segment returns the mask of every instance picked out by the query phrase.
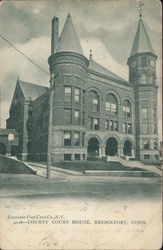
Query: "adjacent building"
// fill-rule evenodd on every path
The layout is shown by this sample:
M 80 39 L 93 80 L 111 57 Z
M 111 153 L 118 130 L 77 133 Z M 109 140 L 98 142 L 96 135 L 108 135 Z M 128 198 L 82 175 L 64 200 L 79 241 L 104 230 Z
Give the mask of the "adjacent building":
M 157 58 L 151 44 L 150 40 L 143 22 L 142 17 L 140 17 L 130 56 L 127 61 L 129 68 L 129 82 L 121 78 L 121 77 L 100 65 L 93 60 L 91 52 L 88 60 L 84 55 L 70 15 L 68 15 L 62 31 L 59 37 L 59 19 L 55 16 L 52 21 L 52 31 L 51 54 L 48 59 L 50 71 L 51 86 L 49 88 L 25 82 L 17 79 L 16 87 L 10 109 L 10 115 L 7 121 L 7 128 L 16 129 L 19 135 L 19 140 L 18 155 L 25 160 L 28 159 L 39 161 L 45 161 L 47 156 L 47 149 L 49 129 L 49 100 L 51 91 L 54 92 L 52 103 L 52 133 L 51 140 L 52 162 L 65 161 L 82 161 L 109 156 L 124 157 L 134 158 L 146 163 L 156 163 L 159 159 L 159 151 L 157 115 L 157 95 L 158 87 L 156 79 L 156 62 Z

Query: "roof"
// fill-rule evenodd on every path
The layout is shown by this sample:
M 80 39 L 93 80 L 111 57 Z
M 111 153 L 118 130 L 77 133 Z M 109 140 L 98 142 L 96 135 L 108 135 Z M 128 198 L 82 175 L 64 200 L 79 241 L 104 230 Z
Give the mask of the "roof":
M 70 13 L 67 17 L 67 18 L 60 36 L 59 38 L 58 45 L 56 48 L 56 52 L 68 51 L 69 52 L 75 52 L 83 55 L 83 53 L 78 36 L 75 30 Z
M 117 75 L 104 67 L 94 61 L 95 60 L 90 59 L 89 62 L 89 69 L 95 72 L 108 76 L 114 79 L 127 82 L 127 81 Z
M 43 94 L 48 90 L 48 87 L 37 85 L 32 83 L 26 82 L 19 80 L 18 81 L 21 88 L 25 98 L 28 99 L 34 100 L 36 99 Z
M 152 45 L 147 32 L 144 24 L 142 18 L 140 18 L 138 25 L 138 26 L 134 40 L 132 48 L 130 55 L 131 56 L 132 56 L 138 53 L 150 52 L 154 54 L 155 54 L 154 49 L 153 51 Z

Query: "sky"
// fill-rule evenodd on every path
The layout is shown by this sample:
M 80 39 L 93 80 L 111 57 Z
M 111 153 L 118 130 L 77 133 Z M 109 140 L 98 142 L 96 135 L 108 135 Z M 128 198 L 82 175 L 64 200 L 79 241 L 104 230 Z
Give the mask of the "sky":
M 59 17 L 59 30 L 61 32 L 68 13 L 70 13 L 76 30 L 81 43 L 82 48 L 86 57 L 89 58 L 89 50 L 92 49 L 93 59 L 105 67 L 127 80 L 128 80 L 128 73 L 127 58 L 129 57 L 139 19 L 138 10 L 138 0 L 68 0 L 24 1 L 17 1 L 10 0 L 0 2 L 0 34 L 3 34 L 16 48 L 20 50 L 37 63 L 49 73 L 48 59 L 51 48 L 51 21 L 54 16 Z M 0 105 L 1 103 L 0 127 L 5 128 L 6 124 L 5 120 L 8 118 L 10 106 L 16 83 L 17 76 L 24 81 L 35 83 L 41 85 L 49 86 L 49 77 L 12 48 L 0 38 L 0 76 L 1 96 Z M 159 86 L 158 97 L 159 136 L 161 141 L 162 126 L 161 124 L 162 116 L 162 97 L 161 99 L 162 87 L 161 70 L 162 56 L 161 45 L 162 29 L 161 22 L 162 18 L 161 13 L 161 2 L 158 0 L 143 0 L 143 19 L 155 53 L 158 57 L 157 62 L 157 81 Z

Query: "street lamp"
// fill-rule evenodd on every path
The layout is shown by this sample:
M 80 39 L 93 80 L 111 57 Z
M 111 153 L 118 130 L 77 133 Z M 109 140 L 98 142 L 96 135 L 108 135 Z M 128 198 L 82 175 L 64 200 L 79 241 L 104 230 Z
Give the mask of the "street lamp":
M 53 102 L 55 90 L 55 81 L 57 77 L 59 74 L 59 73 L 55 75 L 54 76 L 52 72 L 50 75 L 50 92 L 49 109 L 49 126 L 48 137 L 48 141 L 47 158 L 47 176 L 46 176 L 48 180 L 51 176 L 51 152 L 52 136 L 52 118 L 54 121 L 53 116 L 54 116 L 53 111 Z

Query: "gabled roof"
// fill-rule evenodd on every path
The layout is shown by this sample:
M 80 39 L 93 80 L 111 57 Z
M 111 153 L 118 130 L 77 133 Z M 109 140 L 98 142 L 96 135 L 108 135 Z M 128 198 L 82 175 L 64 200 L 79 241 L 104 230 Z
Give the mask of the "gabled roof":
M 21 88 L 25 98 L 28 99 L 34 100 L 36 99 L 43 94 L 48 90 L 48 87 L 38 85 L 31 83 L 26 82 L 19 80 L 18 81 L 18 82 Z
M 132 56 L 138 53 L 150 52 L 154 54 L 155 54 L 154 49 L 153 51 L 152 45 L 147 32 L 144 24 L 142 18 L 140 18 L 138 26 L 134 40 L 132 48 L 130 55 L 131 56 Z
M 59 39 L 57 49 L 56 47 L 56 52 L 68 51 L 69 52 L 75 52 L 83 55 L 83 52 L 81 47 L 80 42 L 74 27 L 71 16 L 70 17 L 70 13 L 67 17 L 66 21 L 63 28 L 62 32 Z
M 90 59 L 89 61 L 89 65 L 88 69 L 92 70 L 93 71 L 101 74 L 112 78 L 118 80 L 125 82 L 127 82 L 127 81 L 117 75 L 104 67 L 94 61 L 95 60 Z

